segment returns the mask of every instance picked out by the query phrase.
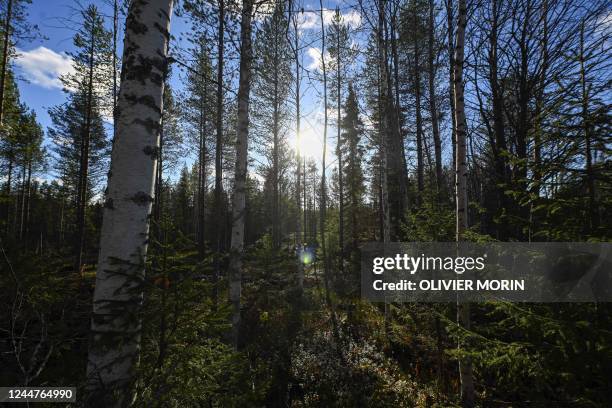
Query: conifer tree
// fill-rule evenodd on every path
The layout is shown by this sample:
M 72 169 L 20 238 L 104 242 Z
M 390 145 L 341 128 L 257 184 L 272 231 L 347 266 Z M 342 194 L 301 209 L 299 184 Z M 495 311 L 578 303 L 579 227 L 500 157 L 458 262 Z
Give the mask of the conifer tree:
M 349 83 L 346 100 L 344 106 L 345 113 L 341 123 L 342 135 L 342 144 L 346 158 L 346 163 L 343 169 L 344 177 L 346 184 L 348 202 L 347 211 L 347 216 L 349 231 L 348 235 L 350 240 L 351 262 L 356 262 L 361 229 L 359 220 L 364 198 L 365 189 L 362 163 L 364 156 L 364 149 L 362 145 L 363 130 L 363 124 L 360 118 L 358 101 L 352 83 Z
M 292 79 L 291 66 L 291 51 L 286 34 L 289 25 L 285 12 L 283 2 L 274 2 L 273 14 L 265 20 L 255 39 L 254 46 L 254 68 L 255 72 L 253 94 L 253 121 L 257 124 L 255 136 L 259 141 L 260 151 L 267 159 L 269 164 L 266 168 L 272 194 L 270 198 L 271 204 L 270 220 L 272 224 L 272 233 L 273 243 L 276 248 L 280 247 L 281 241 L 281 218 L 280 213 L 283 158 L 287 153 L 287 128 L 286 124 L 289 117 L 288 98 Z
M 96 124 L 96 118 L 104 114 L 112 116 L 113 103 L 112 86 L 112 58 L 111 33 L 104 27 L 104 18 L 96 6 L 91 5 L 81 11 L 82 22 L 73 39 L 76 51 L 71 54 L 74 64 L 75 72 L 65 75 L 61 79 L 73 108 L 76 109 L 74 121 L 80 125 L 72 131 L 79 132 L 74 139 L 78 142 L 78 166 L 76 182 L 76 231 L 74 239 L 75 271 L 80 274 L 85 248 L 85 230 L 87 206 L 90 198 L 88 187 L 92 142 L 103 127 L 99 120 Z M 93 132 L 97 126 L 99 132 Z

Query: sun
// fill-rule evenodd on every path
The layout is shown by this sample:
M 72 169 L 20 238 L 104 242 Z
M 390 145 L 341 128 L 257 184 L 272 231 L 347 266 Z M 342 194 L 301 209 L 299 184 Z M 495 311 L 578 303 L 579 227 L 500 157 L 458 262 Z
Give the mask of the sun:
M 320 138 L 321 136 L 311 129 L 303 129 L 298 140 L 294 134 L 289 138 L 289 143 L 292 149 L 297 152 L 299 148 L 299 154 L 304 157 L 314 159 L 320 159 L 323 151 L 323 144 Z

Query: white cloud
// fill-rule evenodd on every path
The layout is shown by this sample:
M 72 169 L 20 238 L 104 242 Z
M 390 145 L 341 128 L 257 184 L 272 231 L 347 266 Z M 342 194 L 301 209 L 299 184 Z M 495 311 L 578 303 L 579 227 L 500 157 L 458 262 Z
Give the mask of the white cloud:
M 311 10 L 307 10 L 303 13 L 298 13 L 298 25 L 301 30 L 320 29 L 320 13 Z M 361 24 L 361 15 L 357 10 L 352 10 L 347 13 L 340 13 L 342 18 L 343 23 L 354 29 L 358 28 Z M 323 9 L 323 21 L 325 26 L 331 24 L 336 12 L 334 9 Z
M 317 47 L 309 47 L 307 50 L 307 55 L 312 61 L 307 65 L 307 69 L 313 71 L 322 71 L 321 49 Z M 325 55 L 325 60 L 329 65 L 331 58 L 328 52 L 326 50 Z
M 60 89 L 63 87 L 59 78 L 63 75 L 74 72 L 73 62 L 71 58 L 64 53 L 58 53 L 43 46 L 28 51 L 18 50 L 18 54 L 15 60 L 15 64 L 20 68 L 26 79 L 39 86 L 49 89 Z

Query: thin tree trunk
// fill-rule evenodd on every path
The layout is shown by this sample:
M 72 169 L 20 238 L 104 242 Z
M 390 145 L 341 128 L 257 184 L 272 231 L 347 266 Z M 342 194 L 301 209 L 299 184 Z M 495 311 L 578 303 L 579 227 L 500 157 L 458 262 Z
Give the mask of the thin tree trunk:
M 336 65 L 337 85 L 337 144 L 338 172 L 339 202 L 339 271 L 342 276 L 344 273 L 344 198 L 343 171 L 341 133 L 341 62 L 340 35 L 338 31 L 337 38 L 337 58 Z M 339 8 L 336 8 L 336 13 L 339 26 L 340 25 L 339 12 Z
M 85 244 L 85 215 L 87 204 L 88 175 L 89 159 L 89 147 L 91 135 L 91 121 L 93 105 L 93 88 L 95 36 L 94 30 L 92 26 L 90 37 L 88 84 L 87 97 L 85 104 L 85 120 L 81 145 L 81 153 L 79 174 L 77 218 L 77 232 L 75 253 L 76 253 L 75 269 L 76 273 L 80 274 L 83 261 L 83 256 Z
M 453 0 L 446 0 L 447 27 L 448 43 L 449 71 L 449 95 L 451 111 L 451 136 L 453 168 L 454 170 L 456 167 L 456 124 L 454 112 L 455 112 L 454 78 L 454 43 L 453 36 L 454 32 L 453 15 Z
M 10 36 L 12 13 L 13 4 L 13 0 L 8 0 L 7 9 L 4 27 L 4 31 L 2 59 L 2 65 L 0 73 L 0 127 L 3 123 L 4 115 L 4 96 L 5 90 L 6 74 L 8 67 L 8 60 L 10 48 Z
M 11 196 L 12 178 L 14 162 L 12 153 L 9 153 L 8 162 L 7 178 L 6 191 L 6 206 L 5 217 L 6 225 L 5 223 L 6 234 L 8 235 L 10 228 L 10 221 L 12 198 Z
M 19 231 L 18 236 L 20 241 L 24 240 L 23 239 L 24 224 L 25 214 L 26 190 L 26 177 L 27 171 L 26 164 L 24 161 L 22 168 L 21 192 L 21 197 L 19 215 Z
M 251 18 L 253 11 L 253 0 L 244 0 L 242 7 L 241 34 L 240 67 L 240 74 L 238 96 L 238 107 L 235 178 L 233 199 L 231 247 L 229 265 L 230 299 L 232 306 L 232 344 L 238 349 L 240 320 L 240 304 L 242 269 L 242 255 L 243 257 L 246 198 L 246 186 L 248 158 L 248 137 L 252 55 L 251 28 Z
M 163 106 L 164 71 L 166 70 L 170 20 L 173 0 L 131 0 L 126 25 L 122 73 L 115 130 L 115 145 L 112 155 L 101 235 L 100 250 L 93 303 L 92 331 L 87 368 L 87 391 L 89 404 L 110 407 L 120 407 L 130 405 L 133 395 L 132 389 L 134 370 L 138 361 L 141 327 L 139 313 L 143 297 L 144 265 L 148 242 L 149 222 L 156 169 L 156 148 L 159 142 L 160 119 Z
M 379 124 L 381 160 L 381 196 L 382 234 L 381 238 L 385 243 L 390 242 L 391 232 L 391 225 L 389 205 L 389 186 L 388 173 L 389 169 L 388 160 L 388 149 L 389 145 L 388 130 L 389 123 L 387 109 L 385 108 L 387 97 L 385 90 L 388 82 L 386 79 L 386 61 L 383 50 L 384 45 L 383 36 L 384 13 L 383 13 L 382 4 L 379 4 L 377 41 L 378 49 L 378 84 L 378 96 Z
M 465 112 L 463 76 L 465 29 L 467 24 L 467 13 L 466 0 L 459 0 L 459 8 L 454 63 L 455 118 L 457 126 L 456 171 L 456 242 L 463 241 L 465 232 L 468 226 L 467 209 L 467 151 L 466 147 L 467 131 L 467 126 Z M 471 359 L 467 357 L 459 359 L 459 368 L 461 387 L 461 398 L 463 406 L 469 408 L 474 407 L 475 401 L 475 394 Z M 463 304 L 457 303 L 457 323 L 468 331 L 470 327 L 470 308 L 468 303 Z M 463 347 L 460 341 L 459 347 Z
M 273 196 L 272 221 L 273 225 L 272 234 L 274 248 L 279 249 L 281 244 L 280 232 L 279 195 L 279 104 L 280 106 L 279 90 L 278 63 L 279 65 L 278 46 L 278 26 L 274 30 L 275 35 L 274 42 L 274 61 L 275 67 L 274 72 L 273 117 L 273 181 Z
M 296 232 L 296 242 L 298 259 L 297 264 L 299 297 L 303 295 L 304 268 L 302 256 L 303 247 L 301 210 L 304 212 L 304 220 L 303 227 L 305 233 L 306 223 L 305 204 L 302 210 L 301 189 L 301 164 L 302 160 L 300 148 L 301 134 L 300 87 L 301 86 L 300 77 L 301 70 L 299 58 L 299 33 L 297 15 L 294 15 L 293 21 L 294 35 L 294 53 L 296 76 L 295 102 L 296 106 L 296 142 L 297 150 L 296 154 L 297 158 L 296 173 L 296 199 L 297 209 Z
M 199 261 L 202 262 L 205 257 L 205 199 L 206 177 L 206 155 L 207 153 L 205 131 L 206 126 L 205 107 L 205 101 L 207 89 L 207 72 L 200 72 L 203 84 L 199 101 L 199 115 L 198 168 L 198 185 L 197 189 L 198 199 L 197 229 L 198 245 L 198 251 Z M 204 55 L 204 46 L 200 47 L 200 56 Z M 206 67 L 198 67 L 201 69 L 206 69 Z
M 442 159 L 441 139 L 439 129 L 437 103 L 436 103 L 435 80 L 434 51 L 435 39 L 434 0 L 429 0 L 429 30 L 428 53 L 429 100 L 433 139 L 434 141 L 435 163 L 436 184 L 438 203 L 442 201 L 441 196 L 443 188 Z
M 547 73 L 549 60 L 548 45 L 548 0 L 543 0 L 542 7 L 542 18 L 543 31 L 541 43 L 542 60 L 541 71 L 539 77 L 539 81 L 535 104 L 534 121 L 534 134 L 533 149 L 534 153 L 533 162 L 531 167 L 533 176 L 531 191 L 534 197 L 531 202 L 530 207 L 528 241 L 531 242 L 533 231 L 533 225 L 534 205 L 540 194 L 542 178 L 542 135 L 543 112 L 544 98 L 547 79 Z
M 117 98 L 117 47 L 118 25 L 118 0 L 114 0 L 113 7 L 113 69 L 113 116 L 116 108 Z
M 386 14 L 386 0 L 379 3 L 379 39 L 382 52 L 381 56 L 384 94 L 383 99 L 386 106 L 384 111 L 387 140 L 387 162 L 388 168 L 387 173 L 389 178 L 387 186 L 388 196 L 393 198 L 390 210 L 390 233 L 392 238 L 397 240 L 400 234 L 400 227 L 405 218 L 405 211 L 407 207 L 407 173 L 404 166 L 405 160 L 402 156 L 402 147 L 403 143 L 399 126 L 399 106 L 395 105 L 393 94 L 393 78 L 389 61 L 389 42 L 394 43 L 392 38 L 390 42 Z
M 31 201 L 31 189 L 32 183 L 31 185 L 32 167 L 32 159 L 30 156 L 28 159 L 27 175 L 26 184 L 26 192 L 25 196 L 26 200 L 25 211 L 23 225 L 23 235 L 22 239 L 25 240 L 27 239 L 29 231 L 29 224 Z M 26 245 L 27 247 L 27 241 L 25 241 Z
M 417 188 L 418 192 L 417 197 L 417 204 L 421 205 L 423 200 L 424 184 L 424 172 L 423 149 L 423 130 L 421 104 L 421 82 L 419 62 L 420 56 L 420 51 L 416 32 L 413 33 L 414 43 L 414 48 L 413 71 L 415 86 L 415 102 L 416 124 L 416 139 L 417 161 Z M 414 26 L 416 29 L 418 23 L 417 18 L 416 7 L 415 5 L 414 14 Z
M 491 93 L 491 101 L 493 117 L 494 145 L 492 142 L 492 151 L 494 156 L 497 179 L 497 184 L 502 186 L 496 186 L 497 204 L 499 209 L 504 209 L 508 208 L 508 200 L 504 192 L 505 188 L 504 185 L 509 182 L 508 177 L 509 172 L 505 153 L 507 149 L 504 115 L 504 97 L 503 92 L 500 88 L 498 74 L 498 59 L 497 55 L 498 45 L 498 0 L 492 0 L 492 17 L 490 34 L 489 67 L 489 78 Z M 503 240 L 507 240 L 507 234 L 506 221 L 502 220 L 497 227 L 497 238 Z
M 404 137 L 402 129 L 403 123 L 403 119 L 400 95 L 399 57 L 396 34 L 397 22 L 397 6 L 392 14 L 390 35 L 391 39 L 391 47 L 393 67 L 393 79 L 395 103 L 395 116 L 396 128 L 399 146 L 399 153 L 401 160 L 400 198 L 402 202 L 401 206 L 404 210 L 408 208 L 408 177 Z M 398 5 L 394 1 L 394 5 Z
M 585 166 L 588 195 L 589 226 L 588 231 L 591 235 L 598 226 L 598 218 L 595 200 L 595 185 L 592 161 L 592 152 L 591 129 L 589 113 L 589 90 L 587 84 L 585 65 L 584 33 L 585 27 L 585 23 L 583 19 L 580 26 L 580 48 L 579 52 L 580 72 L 580 80 L 582 99 L 581 103 L 582 113 L 582 122 L 585 144 Z
M 334 338 L 338 343 L 339 335 L 335 312 L 331 297 L 330 277 L 329 262 L 327 256 L 326 239 L 326 213 L 327 199 L 326 176 L 327 129 L 328 123 L 327 100 L 327 74 L 325 58 L 325 34 L 323 8 L 323 2 L 320 0 L 320 14 L 322 38 L 321 43 L 321 59 L 323 79 L 324 124 L 323 133 L 322 171 L 321 182 L 321 201 L 320 208 L 321 240 L 323 259 L 324 274 L 325 296 L 327 305 L 330 311 Z
M 222 207 L 222 160 L 223 138 L 223 80 L 224 58 L 224 42 L 225 20 L 225 0 L 219 0 L 218 58 L 217 75 L 217 107 L 216 130 L 215 165 L 215 188 L 214 192 L 215 218 L 215 231 L 214 238 L 216 242 L 214 258 L 213 287 L 213 304 L 216 309 L 218 303 L 218 283 L 220 275 L 220 262 L 221 252 L 223 248 L 223 233 L 224 219 Z

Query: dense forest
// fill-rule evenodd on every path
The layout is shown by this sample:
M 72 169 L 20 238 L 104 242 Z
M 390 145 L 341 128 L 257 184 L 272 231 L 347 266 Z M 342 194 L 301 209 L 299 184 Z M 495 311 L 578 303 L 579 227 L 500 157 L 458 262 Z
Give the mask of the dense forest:
M 43 0 L 0 0 L 0 386 L 77 386 L 77 405 L 101 407 L 609 407 L 612 390 L 612 310 L 607 303 L 375 303 L 361 298 L 360 246 L 369 242 L 608 242 L 612 235 L 612 116 L 612 6 L 608 0 L 83 0 L 69 4 L 70 18 L 58 20 L 72 32 L 69 56 L 73 69 L 60 76 L 64 102 L 38 113 L 20 93 L 24 80 L 16 64 L 27 45 L 46 41 L 45 25 L 36 24 L 32 15 Z

